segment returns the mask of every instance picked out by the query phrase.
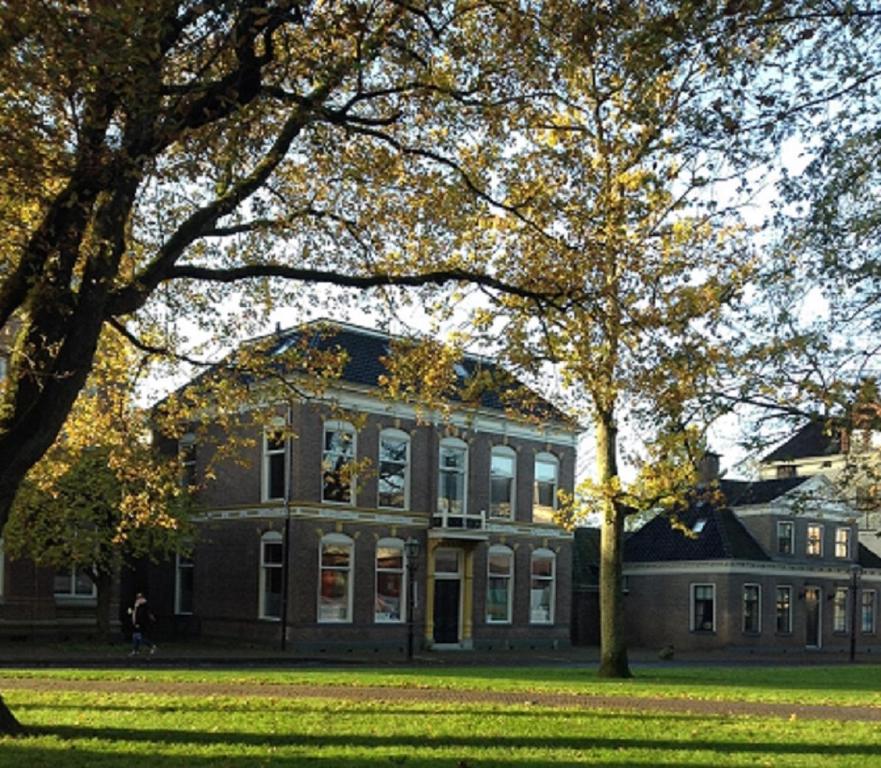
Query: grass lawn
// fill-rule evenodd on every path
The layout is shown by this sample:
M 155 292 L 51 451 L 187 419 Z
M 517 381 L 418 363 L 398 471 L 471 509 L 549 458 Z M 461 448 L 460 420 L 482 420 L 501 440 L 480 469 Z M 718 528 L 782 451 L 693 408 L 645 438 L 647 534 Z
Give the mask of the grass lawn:
M 7 689 L 5 699 L 33 734 L 26 739 L 0 740 L 0 768 L 143 766 L 149 768 L 180 766 L 322 766 L 329 768 L 364 766 L 429 766 L 433 768 L 486 768 L 490 766 L 700 766 L 881 767 L 881 727 L 878 722 L 844 722 L 749 716 L 714 716 L 652 712 L 620 712 L 522 704 L 504 705 L 469 702 L 393 702 L 273 697 L 272 685 L 289 684 L 406 687 L 438 687 L 467 691 L 542 691 L 747 701 L 881 706 L 881 666 L 854 667 L 722 668 L 669 667 L 646 671 L 630 683 L 598 681 L 589 670 L 540 669 L 346 670 L 223 671 L 115 670 L 0 670 L 0 677 L 119 681 L 113 692 L 30 691 Z M 163 681 L 222 683 L 223 695 L 190 696 L 160 692 Z M 157 685 L 157 692 L 141 693 L 124 690 L 128 681 L 145 681 Z M 235 683 L 261 684 L 263 695 L 235 691 Z

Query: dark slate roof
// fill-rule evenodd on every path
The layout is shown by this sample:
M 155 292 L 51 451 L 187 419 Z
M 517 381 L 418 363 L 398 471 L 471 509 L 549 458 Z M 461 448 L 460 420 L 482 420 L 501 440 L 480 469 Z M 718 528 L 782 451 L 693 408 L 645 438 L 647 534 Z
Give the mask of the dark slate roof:
M 267 354 L 280 355 L 306 339 L 310 347 L 324 351 L 341 350 L 347 355 L 341 378 L 344 382 L 367 387 L 378 387 L 381 376 L 388 372 L 382 360 L 390 355 L 390 342 L 409 342 L 401 337 L 393 337 L 382 332 L 351 325 L 342 325 L 324 319 L 255 339 L 251 343 L 265 345 Z M 459 387 L 475 381 L 482 383 L 475 395 L 481 407 L 496 410 L 505 410 L 507 406 L 528 415 L 568 422 L 567 417 L 549 402 L 530 390 L 504 369 L 488 358 L 466 354 L 456 366 Z M 453 394 L 452 399 L 461 399 Z
M 819 456 L 830 456 L 840 454 L 842 450 L 840 432 L 830 433 L 825 422 L 821 421 L 810 421 L 785 442 L 762 459 L 762 463 L 781 462 Z
M 752 481 L 745 481 L 721 479 L 719 483 L 720 489 L 725 497 L 727 506 L 733 507 L 767 503 L 779 497 L 808 480 L 808 477 L 791 477 Z
M 766 561 L 770 559 L 738 519 L 731 509 L 719 508 L 707 503 L 700 503 L 680 516 L 680 521 L 692 531 L 698 520 L 705 520 L 703 529 L 691 537 L 672 526 L 668 518 L 659 514 L 626 540 L 624 550 L 625 562 L 649 562 L 715 560 L 755 560 Z
M 578 527 L 574 532 L 573 561 L 573 572 L 572 576 L 574 589 L 583 589 L 599 586 L 600 538 L 600 528 Z
M 871 550 L 861 543 L 858 546 L 858 561 L 861 566 L 865 568 L 881 569 L 881 558 Z

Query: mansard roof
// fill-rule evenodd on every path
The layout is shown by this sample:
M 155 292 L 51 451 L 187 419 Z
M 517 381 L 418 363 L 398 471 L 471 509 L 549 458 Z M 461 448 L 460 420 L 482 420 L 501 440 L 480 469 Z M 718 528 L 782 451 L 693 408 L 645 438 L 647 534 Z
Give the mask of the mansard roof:
M 318 320 L 250 340 L 246 345 L 261 345 L 268 355 L 279 356 L 296 346 L 305 343 L 310 348 L 322 351 L 340 350 L 346 356 L 340 378 L 343 383 L 369 388 L 380 387 L 381 377 L 389 373 L 384 360 L 392 354 L 391 346 L 396 343 L 417 345 L 419 340 L 396 336 L 377 330 L 326 320 Z M 467 403 L 491 410 L 504 411 L 510 410 L 521 414 L 564 423 L 574 429 L 576 424 L 546 399 L 531 390 L 491 358 L 466 353 L 454 366 L 458 386 L 472 390 L 474 400 Z M 462 402 L 463 398 L 455 394 L 450 399 Z
M 810 479 L 806 476 L 796 477 L 780 478 L 752 481 L 745 481 L 721 479 L 719 485 L 729 507 L 736 507 L 769 503 Z
M 629 562 L 703 561 L 708 560 L 753 560 L 766 561 L 770 559 L 730 508 L 720 508 L 706 502 L 698 502 L 678 518 L 688 530 L 689 534 L 672 525 L 666 516 L 658 515 L 626 540 L 624 548 L 624 560 Z
M 808 458 L 838 455 L 842 453 L 841 435 L 839 431 L 830 432 L 825 422 L 813 420 L 807 423 L 786 441 L 762 459 L 762 463 L 770 463 L 791 461 Z

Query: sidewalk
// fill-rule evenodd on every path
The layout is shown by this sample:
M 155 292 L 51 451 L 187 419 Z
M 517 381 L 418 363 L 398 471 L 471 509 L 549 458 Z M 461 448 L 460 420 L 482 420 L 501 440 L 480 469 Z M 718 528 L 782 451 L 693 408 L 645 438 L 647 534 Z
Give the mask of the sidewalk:
M 449 651 L 419 651 L 410 662 L 402 655 L 366 653 L 299 653 L 295 648 L 285 651 L 264 646 L 195 641 L 161 644 L 154 655 L 145 652 L 138 656 L 130 656 L 130 644 L 121 642 L 107 643 L 74 641 L 66 643 L 0 642 L 0 668 L 33 667 L 234 667 L 369 666 L 375 667 L 412 666 L 434 667 L 451 666 L 558 666 L 574 668 L 593 668 L 599 663 L 598 647 L 575 647 L 558 650 Z M 630 649 L 629 658 L 634 667 L 694 665 L 713 666 L 743 665 L 747 666 L 848 664 L 846 653 L 753 654 L 734 651 L 718 651 L 702 653 L 682 653 L 667 661 L 660 660 L 656 651 L 648 649 Z M 881 664 L 881 655 L 858 655 L 858 663 Z

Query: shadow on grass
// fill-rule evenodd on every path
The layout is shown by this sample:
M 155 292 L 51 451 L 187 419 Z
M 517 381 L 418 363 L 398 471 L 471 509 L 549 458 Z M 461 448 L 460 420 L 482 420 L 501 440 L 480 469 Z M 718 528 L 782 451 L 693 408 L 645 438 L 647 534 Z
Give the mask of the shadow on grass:
M 881 748 L 878 742 L 867 744 L 839 744 L 800 742 L 774 742 L 766 741 L 732 742 L 707 739 L 663 739 L 579 736 L 504 736 L 488 737 L 447 735 L 434 739 L 422 735 L 328 734 L 285 734 L 235 733 L 149 729 L 97 728 L 79 726 L 55 726 L 30 729 L 32 736 L 48 736 L 66 740 L 93 739 L 114 742 L 142 742 L 172 746 L 191 745 L 224 745 L 232 747 L 305 748 L 318 750 L 335 747 L 347 749 L 386 749 L 399 748 L 414 749 L 459 747 L 469 750 L 491 749 L 514 750 L 631 750 L 709 752 L 727 754 L 760 754 L 765 757 L 792 755 L 877 757 Z

